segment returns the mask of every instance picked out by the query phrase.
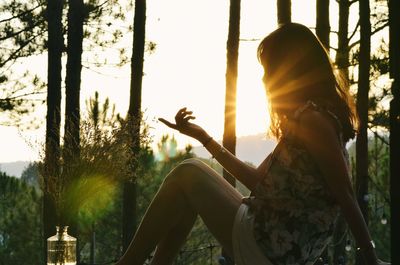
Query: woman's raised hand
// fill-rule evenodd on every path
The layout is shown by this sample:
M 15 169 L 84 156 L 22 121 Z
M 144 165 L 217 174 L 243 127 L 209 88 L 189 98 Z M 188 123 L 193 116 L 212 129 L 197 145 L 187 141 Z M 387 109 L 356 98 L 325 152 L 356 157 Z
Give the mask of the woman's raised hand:
M 175 124 L 168 121 L 162 118 L 157 119 L 162 122 L 168 126 L 169 127 L 179 131 L 181 133 L 187 135 L 196 139 L 200 141 L 207 137 L 207 134 L 202 127 L 201 127 L 189 121 L 196 118 L 192 116 L 193 112 L 192 111 L 188 111 L 186 107 L 181 109 L 177 112 L 177 113 L 175 117 Z

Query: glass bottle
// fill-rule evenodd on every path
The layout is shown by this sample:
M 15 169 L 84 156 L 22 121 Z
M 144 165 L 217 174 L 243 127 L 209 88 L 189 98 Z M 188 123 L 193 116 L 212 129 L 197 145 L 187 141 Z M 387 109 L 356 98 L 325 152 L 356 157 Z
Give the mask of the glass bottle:
M 72 237 L 73 236 L 68 235 L 67 230 L 68 232 L 68 226 L 56 226 L 56 235 L 52 236 L 47 239 L 47 265 L 76 265 L 76 238 Z

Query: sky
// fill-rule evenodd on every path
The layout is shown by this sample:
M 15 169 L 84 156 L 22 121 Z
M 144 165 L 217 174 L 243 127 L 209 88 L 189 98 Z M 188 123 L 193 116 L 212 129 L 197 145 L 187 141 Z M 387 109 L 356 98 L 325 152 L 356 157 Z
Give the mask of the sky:
M 157 120 L 158 116 L 172 121 L 178 109 L 186 107 L 194 112 L 195 122 L 201 126 L 216 139 L 221 139 L 223 134 L 226 57 L 226 43 L 228 32 L 229 10 L 229 1 L 204 0 L 200 1 L 188 0 L 147 0 L 146 40 L 156 43 L 155 51 L 145 55 L 142 95 L 142 109 L 147 122 L 151 128 L 150 133 L 153 138 L 154 147 L 163 134 L 173 134 L 178 141 L 178 146 L 182 148 L 187 144 L 200 145 L 196 141 L 173 131 Z M 256 51 L 259 41 L 276 28 L 276 1 L 266 0 L 242 1 L 241 18 L 237 102 L 237 136 L 252 135 L 267 131 L 269 121 L 266 98 L 261 80 L 263 70 L 256 59 Z M 130 64 L 121 68 L 107 67 L 92 70 L 84 68 L 82 72 L 81 99 L 81 106 L 84 117 L 85 101 L 98 90 L 102 101 L 109 96 L 111 103 L 116 103 L 116 111 L 125 116 L 129 104 Z M 41 106 L 36 113 L 37 118 L 42 121 L 37 130 L 18 130 L 17 128 L 0 126 L 0 163 L 22 160 L 38 160 L 42 149 L 45 132 L 45 106 Z M 315 1 L 292 0 L 292 20 L 315 28 Z M 30 58 L 28 62 L 22 63 L 20 67 L 30 67 L 46 81 L 47 55 Z M 337 3 L 331 0 L 331 30 L 337 30 Z M 132 36 L 126 35 L 123 44 L 130 50 Z M 103 55 L 112 59 L 116 52 L 110 52 Z M 90 52 L 83 55 L 84 60 L 90 60 Z M 336 42 L 334 33 L 331 37 L 332 45 Z M 355 20 L 353 9 L 350 21 Z

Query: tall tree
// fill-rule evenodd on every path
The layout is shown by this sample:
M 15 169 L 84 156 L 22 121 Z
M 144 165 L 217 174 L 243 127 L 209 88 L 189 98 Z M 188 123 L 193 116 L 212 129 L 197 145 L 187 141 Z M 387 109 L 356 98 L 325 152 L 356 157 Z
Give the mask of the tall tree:
M 277 19 L 278 25 L 287 23 L 291 22 L 291 0 L 277 0 Z
M 399 18 L 400 14 L 400 5 L 399 1 L 389 0 L 389 35 L 390 41 L 389 45 L 390 71 L 390 75 L 393 80 L 391 90 L 393 97 L 392 101 L 390 103 L 390 184 L 391 182 L 390 190 L 391 210 L 391 260 L 392 264 L 400 264 L 400 254 L 399 250 L 400 242 L 400 167 L 399 159 L 400 155 L 400 53 L 399 49 L 400 43 L 400 22 Z
M 60 171 L 59 167 L 60 147 L 60 123 L 61 117 L 60 113 L 61 93 L 61 73 L 62 67 L 61 58 L 64 45 L 62 21 L 63 0 L 47 0 L 47 7 L 48 45 L 47 96 L 46 136 L 45 145 L 44 185 L 43 206 L 44 243 L 43 246 L 46 246 L 46 239 L 55 233 L 56 218 L 55 201 L 51 194 L 50 178 L 58 178 Z
M 83 29 L 84 17 L 84 5 L 83 0 L 68 0 L 68 22 L 67 45 L 67 61 L 66 68 L 65 91 L 66 99 L 65 110 L 64 146 L 65 151 L 63 154 L 64 161 L 68 169 L 68 164 L 72 162 L 73 159 L 79 159 L 80 127 L 80 87 L 81 83 L 82 55 Z
M 356 141 L 356 191 L 358 203 L 366 221 L 368 224 L 368 137 L 367 133 L 368 125 L 368 106 L 369 98 L 368 96 L 370 84 L 370 49 L 371 51 L 370 42 L 371 33 L 370 14 L 370 8 L 369 1 L 359 1 L 360 33 L 360 44 L 359 67 L 357 99 L 356 106 L 360 121 L 359 130 Z M 363 264 L 363 261 L 361 257 L 357 257 L 357 264 Z
M 65 118 L 64 137 L 63 158 L 64 166 L 63 164 L 62 178 L 69 182 L 72 177 L 77 177 L 71 172 L 75 169 L 80 157 L 80 88 L 81 84 L 82 56 L 83 28 L 84 18 L 85 20 L 84 9 L 85 11 L 83 0 L 68 0 L 68 14 L 67 21 L 68 25 L 67 40 L 67 58 L 65 84 Z M 70 227 L 70 233 L 76 237 L 78 233 L 78 223 L 74 221 L 68 224 Z M 77 254 L 77 262 L 80 263 L 80 253 L 78 250 Z M 78 248 L 79 250 L 79 239 L 78 241 Z
M 329 11 L 329 0 L 317 0 L 316 3 L 316 34 L 326 49 L 329 51 L 329 43 L 330 37 L 329 39 L 330 32 Z
M 349 0 L 338 0 L 339 8 L 339 17 L 338 34 L 338 49 L 337 47 L 335 62 L 338 69 L 339 69 L 343 79 L 347 81 L 349 77 L 349 41 L 348 37 L 349 19 L 349 12 L 350 4 Z M 342 237 L 347 228 L 347 224 L 344 217 L 340 217 L 337 222 L 334 235 L 333 242 L 339 242 L 335 244 L 332 249 L 331 257 L 333 261 L 333 264 L 340 264 L 340 262 L 344 257 L 346 243 L 346 239 Z
M 224 130 L 223 139 L 223 146 L 233 154 L 235 154 L 236 148 L 236 104 L 237 86 L 238 64 L 239 43 L 240 29 L 240 18 L 241 0 L 230 0 L 229 24 L 227 46 L 227 57 L 226 80 L 225 110 Z M 223 173 L 224 178 L 234 186 L 235 186 L 235 179 L 230 175 L 228 171 L 224 170 Z M 228 264 L 233 264 L 233 261 L 229 259 L 223 249 L 223 254 L 226 258 Z
M 338 47 L 335 60 L 337 67 L 342 73 L 346 79 L 348 79 L 349 73 L 348 67 L 349 65 L 349 41 L 348 37 L 349 17 L 349 12 L 350 4 L 349 0 L 339 0 L 339 9 L 338 42 Z
M 135 174 L 138 166 L 135 157 L 140 152 L 140 132 L 141 110 L 141 96 L 143 73 L 144 50 L 145 44 L 146 5 L 146 0 L 135 0 L 135 5 L 133 35 L 133 44 L 131 64 L 130 105 L 129 103 L 128 118 L 131 147 L 131 156 L 132 158 L 129 164 L 131 168 L 130 172 L 131 176 L 128 181 L 125 181 L 123 191 L 123 250 L 127 249 L 136 229 L 137 215 L 137 193 L 136 180 L 137 176 Z
M 330 33 L 329 11 L 329 0 L 317 0 L 316 3 L 316 34 L 323 45 L 327 52 L 329 52 L 330 46 L 330 37 L 329 39 Z M 327 248 L 322 254 L 321 256 L 324 261 L 328 260 L 328 253 L 329 249 Z

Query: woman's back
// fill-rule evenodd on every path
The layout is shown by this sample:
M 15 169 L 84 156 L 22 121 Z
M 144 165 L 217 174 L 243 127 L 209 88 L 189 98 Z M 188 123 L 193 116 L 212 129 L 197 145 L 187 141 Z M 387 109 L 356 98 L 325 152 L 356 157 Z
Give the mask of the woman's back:
M 258 244 L 273 264 L 313 264 L 329 241 L 333 233 L 335 222 L 339 213 L 339 208 L 329 191 L 323 176 L 314 159 L 296 136 L 296 130 L 289 130 L 281 139 L 269 159 L 265 176 L 256 187 L 253 192 L 249 204 L 255 215 L 254 233 Z M 300 116 L 307 111 L 318 111 L 340 127 L 340 123 L 334 114 L 309 101 L 305 105 L 300 107 L 294 116 L 294 124 L 298 123 Z M 346 154 L 344 146 L 343 153 Z

